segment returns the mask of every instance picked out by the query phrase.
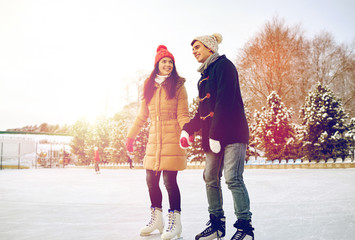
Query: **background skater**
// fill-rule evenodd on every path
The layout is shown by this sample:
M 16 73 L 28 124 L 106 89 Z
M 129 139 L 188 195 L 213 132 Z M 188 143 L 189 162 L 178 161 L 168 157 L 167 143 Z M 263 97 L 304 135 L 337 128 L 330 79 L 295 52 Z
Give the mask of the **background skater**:
M 133 159 L 132 161 L 133 156 L 131 154 L 127 154 L 127 162 L 129 163 L 130 169 L 134 168 L 133 163 Z
M 98 147 L 94 147 L 95 153 L 94 162 L 95 160 L 95 172 L 98 174 L 100 174 L 100 169 L 99 167 L 100 159 Z

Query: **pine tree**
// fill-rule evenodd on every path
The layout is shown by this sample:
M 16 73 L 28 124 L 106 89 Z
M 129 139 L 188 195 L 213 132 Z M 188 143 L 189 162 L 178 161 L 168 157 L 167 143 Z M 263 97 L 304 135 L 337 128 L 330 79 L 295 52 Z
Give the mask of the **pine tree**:
M 109 147 L 110 157 L 110 162 L 127 162 L 128 158 L 128 154 L 126 148 L 126 143 L 127 133 L 133 122 L 136 117 L 137 112 L 139 108 L 139 104 L 135 102 L 127 105 L 119 112 L 114 115 L 112 121 L 111 126 L 112 124 L 110 135 L 111 142 Z M 148 142 L 149 134 L 150 123 L 148 120 L 143 126 L 141 130 L 138 134 L 134 142 L 134 150 L 131 157 L 133 162 L 142 163 L 146 152 L 146 146 Z
M 147 121 L 143 126 L 141 130 L 137 136 L 135 140 L 135 144 L 134 157 L 135 162 L 143 162 L 144 157 L 146 152 L 146 148 L 148 141 L 149 137 L 150 121 Z
M 290 145 L 294 142 L 294 129 L 291 121 L 292 111 L 286 108 L 282 102 L 280 98 L 276 92 L 272 92 L 268 97 L 267 102 L 267 107 L 263 107 L 261 112 L 256 112 L 255 117 L 255 125 L 252 134 L 255 134 L 255 138 L 253 142 L 256 146 L 256 142 L 259 142 L 258 147 L 265 152 L 265 156 L 269 159 L 277 159 L 284 158 L 288 157 Z
M 96 121 L 92 128 L 93 142 L 92 140 L 91 146 L 88 146 L 90 150 L 89 151 L 94 154 L 94 151 L 91 150 L 95 148 L 93 147 L 98 147 L 100 154 L 100 161 L 104 163 L 108 162 L 109 153 L 108 148 L 110 144 L 111 139 L 110 138 L 110 120 L 105 117 L 101 117 L 96 119 Z M 92 158 L 94 158 L 94 155 L 92 155 Z
M 81 164 L 86 165 L 90 163 L 90 160 L 86 153 L 86 143 L 90 132 L 89 127 L 89 123 L 84 119 L 80 119 L 73 125 L 71 130 L 71 134 L 73 137 L 72 141 L 70 145 L 72 153 L 76 155 L 78 159 L 80 166 Z
M 348 155 L 352 156 L 353 161 L 355 158 L 355 118 L 351 118 L 350 122 L 348 126 L 348 130 L 345 134 L 345 139 L 347 140 L 349 152 L 350 154 Z
M 260 113 L 257 111 L 255 111 L 254 116 L 254 122 L 246 102 L 245 107 L 245 113 L 247 120 L 249 128 L 249 143 L 247 147 L 246 154 L 246 160 L 248 160 L 251 156 L 255 156 L 256 157 L 261 155 L 257 152 L 257 148 L 259 141 L 260 143 L 259 139 L 256 138 L 256 131 L 258 123 L 259 118 L 256 116 Z
M 194 133 L 194 141 L 191 146 L 187 150 L 187 157 L 190 161 L 201 162 L 205 161 L 205 157 L 204 152 L 202 148 L 202 142 L 201 131 L 199 131 Z M 194 98 L 192 103 L 190 104 L 189 105 L 189 115 L 190 119 L 193 118 L 197 111 L 199 103 L 199 98 L 197 97 L 195 98 Z
M 110 157 L 110 162 L 115 163 L 119 163 L 126 162 L 127 160 L 127 155 L 125 143 L 127 134 L 128 124 L 128 120 L 124 119 L 118 119 L 116 120 L 111 122 L 110 143 L 109 147 Z
M 346 139 L 344 138 L 344 134 L 347 129 L 345 121 L 348 115 L 345 113 L 341 102 L 327 86 L 322 86 L 319 82 L 314 90 L 306 97 L 306 101 L 300 112 L 300 116 L 302 120 L 302 124 L 304 127 L 303 140 L 303 150 L 306 158 L 310 160 L 318 160 L 324 158 L 335 157 L 344 157 L 348 155 L 348 148 Z
M 113 125 L 111 133 L 111 145 L 110 143 L 111 161 L 114 162 L 127 162 L 128 158 L 126 147 L 125 142 L 126 144 L 127 133 L 130 127 L 136 116 L 137 107 L 137 103 L 132 103 L 125 106 L 123 110 L 115 115 L 113 118 Z M 132 154 L 132 161 L 138 163 L 142 163 L 146 152 L 146 146 L 148 142 L 149 134 L 150 123 L 149 121 L 144 124 L 142 128 L 138 134 L 134 142 L 134 150 Z

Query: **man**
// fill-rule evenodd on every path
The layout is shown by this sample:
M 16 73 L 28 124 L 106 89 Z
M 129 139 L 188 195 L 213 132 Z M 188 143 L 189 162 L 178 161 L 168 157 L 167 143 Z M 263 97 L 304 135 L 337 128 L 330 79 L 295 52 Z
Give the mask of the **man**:
M 205 182 L 208 202 L 208 210 L 210 215 L 209 226 L 195 237 L 196 240 L 219 239 L 225 236 L 225 216 L 224 216 L 222 191 L 220 183 L 223 169 L 225 176 L 226 183 L 233 194 L 234 210 L 237 220 L 234 225 L 237 229 L 236 233 L 233 235 L 232 240 L 249 239 L 254 239 L 253 228 L 251 224 L 251 217 L 249 196 L 243 180 L 244 162 L 249 136 L 248 126 L 245 115 L 243 103 L 240 90 L 237 70 L 232 62 L 225 57 L 218 54 L 218 45 L 222 40 L 221 34 L 213 34 L 212 36 L 208 35 L 196 37 L 191 43 L 194 56 L 201 65 L 198 70 L 201 74 L 201 78 L 198 82 L 199 98 L 200 97 L 198 111 L 190 122 L 184 125 L 181 135 L 180 142 L 182 147 L 188 147 L 191 143 L 191 136 L 197 131 L 202 129 L 202 146 L 206 156 L 206 162 L 203 177 Z

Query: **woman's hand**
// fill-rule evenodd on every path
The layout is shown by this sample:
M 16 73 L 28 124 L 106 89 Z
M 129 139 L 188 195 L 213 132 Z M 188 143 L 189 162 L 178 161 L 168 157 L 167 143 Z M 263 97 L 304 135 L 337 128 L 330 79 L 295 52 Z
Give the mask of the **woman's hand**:
M 190 145 L 191 147 L 191 145 L 194 140 L 194 136 L 192 134 L 191 136 L 184 130 L 182 130 L 180 138 L 180 147 L 183 149 L 187 149 Z
M 127 138 L 126 141 L 126 150 L 129 152 L 133 152 L 133 145 L 134 139 L 130 138 Z

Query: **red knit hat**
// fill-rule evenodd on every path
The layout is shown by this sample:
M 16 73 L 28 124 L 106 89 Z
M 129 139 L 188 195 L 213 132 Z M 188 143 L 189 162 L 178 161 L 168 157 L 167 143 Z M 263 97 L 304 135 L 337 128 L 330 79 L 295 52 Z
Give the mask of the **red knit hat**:
M 163 58 L 166 57 L 170 57 L 173 61 L 175 64 L 174 56 L 168 51 L 166 46 L 163 45 L 159 45 L 157 49 L 157 53 L 155 57 L 155 61 L 154 66 Z

